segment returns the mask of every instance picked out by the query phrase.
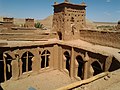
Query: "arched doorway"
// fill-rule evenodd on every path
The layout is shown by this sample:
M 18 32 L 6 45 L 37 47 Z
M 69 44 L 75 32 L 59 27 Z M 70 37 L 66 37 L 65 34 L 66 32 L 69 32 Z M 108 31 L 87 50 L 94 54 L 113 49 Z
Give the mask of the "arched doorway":
M 49 61 L 50 57 L 50 52 L 48 50 L 44 50 L 42 54 L 41 55 L 41 60 L 42 58 L 41 63 L 41 68 L 44 68 L 49 67 L 49 63 L 50 59 Z
M 67 69 L 70 73 L 70 55 L 68 51 L 65 51 L 64 54 L 66 60 L 64 61 L 66 61 L 65 63 L 66 71 Z
M 82 57 L 80 55 L 76 57 L 76 59 L 78 63 L 78 67 L 77 76 L 81 78 L 83 81 L 84 77 L 84 63 L 86 62 L 84 62 Z
M 103 72 L 103 71 L 100 64 L 99 65 L 98 61 L 96 61 L 91 64 L 93 68 L 94 71 L 93 76 L 94 76 Z
M 25 52 L 22 56 L 22 73 L 27 72 L 32 70 L 32 58 L 35 56 L 30 52 L 29 51 Z

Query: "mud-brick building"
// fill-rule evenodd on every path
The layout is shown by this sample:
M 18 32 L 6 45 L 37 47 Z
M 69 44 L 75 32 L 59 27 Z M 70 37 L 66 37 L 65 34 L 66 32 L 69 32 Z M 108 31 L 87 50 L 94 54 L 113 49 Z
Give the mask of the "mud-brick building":
M 25 44 L 24 43 L 17 46 L 16 42 L 6 42 L 9 43 L 0 47 L 0 82 L 3 82 L 9 80 L 15 80 L 27 77 L 28 75 L 30 76 L 36 73 L 36 74 L 45 73 L 49 71 L 59 70 L 67 75 L 72 79 L 77 80 L 81 80 L 86 79 L 101 73 L 103 72 L 110 71 L 110 72 L 116 70 L 120 68 L 120 63 L 114 56 L 114 54 L 110 54 L 109 51 L 111 49 L 105 48 L 104 50 L 94 49 L 95 47 L 99 47 L 97 46 L 91 46 L 89 49 L 89 46 L 85 45 L 85 42 L 82 46 L 81 43 L 81 41 L 79 40 L 66 43 L 67 42 L 61 42 L 56 40 L 56 41 L 53 42 L 49 41 L 43 42 L 45 43 L 40 42 L 36 43 L 37 42 L 32 42 Z M 75 42 L 79 42 L 78 43 L 76 46 Z
M 59 4 L 59 3 L 56 2 L 56 4 L 55 2 L 53 6 L 54 8 L 53 24 L 53 31 L 56 31 L 58 34 L 58 38 L 61 40 L 70 40 L 79 38 L 79 30 L 85 27 L 86 25 L 86 17 L 85 19 L 86 15 L 86 5 L 85 3 L 77 4 L 73 4 L 65 0 L 64 2 Z
M 25 27 L 30 28 L 34 28 L 34 19 L 28 18 L 26 18 L 25 21 Z
M 3 16 L 3 20 L 4 21 L 0 22 L 1 23 L 0 26 L 2 28 L 8 28 L 9 29 L 14 26 L 14 18 L 4 17 Z
M 55 2 L 53 6 L 54 7 L 53 26 L 53 30 L 51 31 L 54 31 L 57 38 L 52 39 L 46 38 L 48 39 L 40 39 L 36 41 L 18 41 L 20 40 L 14 41 L 2 41 L 5 43 L 0 43 L 0 83 L 4 83 L 7 87 L 6 82 L 8 82 L 14 80 L 18 81 L 26 78 L 33 75 L 40 75 L 44 73 L 45 74 L 42 78 L 41 80 L 37 80 L 33 81 L 38 83 L 42 83 L 43 78 L 47 83 L 48 86 L 46 87 L 46 83 L 43 85 L 46 89 L 37 89 L 40 90 L 48 90 L 52 87 L 50 86 L 50 88 L 47 80 L 49 79 L 54 82 L 52 86 L 53 86 L 51 90 L 55 87 L 58 82 L 58 85 L 61 80 L 63 84 L 64 82 L 65 81 L 60 78 L 60 80 L 56 79 L 56 83 L 54 81 L 55 77 L 59 76 L 59 73 L 58 73 L 54 75 L 53 71 L 57 70 L 57 71 L 61 73 L 65 76 L 70 79 L 70 83 L 69 84 L 73 81 L 80 81 L 90 78 L 103 72 L 111 72 L 120 69 L 120 50 L 119 48 L 115 48 L 109 47 L 105 43 L 106 41 L 107 42 L 113 45 L 116 39 L 111 39 L 110 35 L 115 35 L 116 33 L 111 32 L 110 34 L 105 32 L 101 32 L 89 30 L 85 30 L 86 24 L 85 20 L 86 16 L 86 5 L 85 3 L 77 4 L 73 4 L 71 3 L 67 0 L 63 1 L 65 2 L 59 4 Z M 32 19 L 26 19 L 26 27 L 33 27 L 33 24 L 34 20 Z M 52 73 L 52 76 L 46 79 L 46 77 L 48 72 Z M 98 44 L 94 43 L 94 44 L 89 42 L 91 41 L 95 42 L 99 40 L 100 41 Z M 40 84 L 37 86 L 35 85 L 36 89 L 38 87 L 42 87 L 42 84 Z M 103 43 L 102 44 L 105 46 L 101 46 L 101 40 Z M 24 83 L 23 82 L 20 86 L 21 89 L 21 87 Z M 116 47 L 119 43 L 116 45 L 116 42 L 115 45 Z M 13 81 L 9 84 L 14 83 Z M 34 84 L 32 82 L 31 86 Z M 108 35 L 108 37 L 105 36 Z M 67 78 L 62 78 L 65 79 Z

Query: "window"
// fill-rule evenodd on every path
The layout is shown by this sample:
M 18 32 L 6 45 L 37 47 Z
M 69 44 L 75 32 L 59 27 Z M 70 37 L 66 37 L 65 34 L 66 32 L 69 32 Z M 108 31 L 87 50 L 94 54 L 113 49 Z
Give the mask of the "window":
M 6 59 L 5 57 L 6 61 L 6 79 L 9 80 L 12 76 L 12 67 L 11 63 L 12 61 L 12 57 L 8 54 L 6 54 Z
M 83 80 L 84 79 L 83 74 L 84 76 L 84 63 L 86 62 L 84 62 L 82 57 L 80 55 L 76 57 L 77 63 L 78 61 L 78 65 L 77 76 L 79 77 Z
M 4 82 L 4 64 L 3 57 L 3 53 L 1 53 L 0 56 L 0 83 L 3 82 Z
M 35 56 L 30 52 L 28 51 L 23 54 L 21 60 L 22 58 L 22 64 L 23 62 L 22 67 L 22 72 L 27 72 L 32 70 L 32 58 Z
M 91 64 L 94 71 L 93 77 L 94 76 L 103 72 L 103 71 L 100 64 L 99 65 L 98 61 L 96 61 Z
M 70 21 L 73 22 L 74 22 L 74 18 L 72 16 Z
M 41 68 L 45 68 L 50 66 L 49 65 L 50 53 L 48 50 L 44 50 L 42 54 L 41 55 L 41 60 L 42 58 L 41 63 Z
M 64 51 L 65 61 L 66 59 L 65 66 L 68 71 L 70 71 L 70 56 L 68 51 L 66 51 L 65 53 Z
M 8 53 L 4 54 L 4 60 L 3 58 L 3 54 L 4 53 L 0 54 L 0 82 L 3 82 L 10 79 L 12 76 L 12 67 L 11 63 L 12 61 L 12 57 L 8 54 L 6 54 Z M 5 58 L 5 63 L 4 61 Z M 4 68 L 5 67 L 7 68 Z M 7 76 L 4 76 L 5 75 Z

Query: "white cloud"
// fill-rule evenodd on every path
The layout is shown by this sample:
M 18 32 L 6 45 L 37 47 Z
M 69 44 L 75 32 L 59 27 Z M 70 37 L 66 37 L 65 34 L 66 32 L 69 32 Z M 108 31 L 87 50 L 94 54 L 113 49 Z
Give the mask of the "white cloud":
M 106 0 L 107 3 L 108 1 L 108 3 L 112 1 L 110 0 Z
M 108 12 L 105 12 L 103 13 L 107 16 L 108 16 L 112 15 Z

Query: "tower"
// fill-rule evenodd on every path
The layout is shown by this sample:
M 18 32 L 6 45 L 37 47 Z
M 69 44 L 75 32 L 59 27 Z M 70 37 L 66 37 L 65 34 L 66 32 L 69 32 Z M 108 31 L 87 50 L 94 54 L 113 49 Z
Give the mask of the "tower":
M 34 19 L 28 18 L 26 19 L 25 20 L 25 27 L 32 28 L 34 28 Z
M 59 3 L 54 3 L 53 8 L 54 6 L 54 10 L 53 23 L 53 31 L 56 31 L 60 40 L 67 40 L 78 39 L 80 34 L 79 35 L 79 31 L 80 29 L 85 27 L 86 25 L 86 19 L 85 21 L 86 13 L 86 5 L 85 3 L 77 4 L 73 4 L 71 3 L 67 0 L 66 0 L 62 3 L 58 4 Z

